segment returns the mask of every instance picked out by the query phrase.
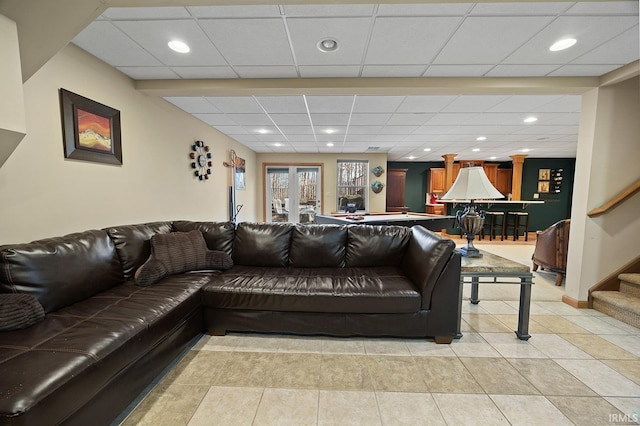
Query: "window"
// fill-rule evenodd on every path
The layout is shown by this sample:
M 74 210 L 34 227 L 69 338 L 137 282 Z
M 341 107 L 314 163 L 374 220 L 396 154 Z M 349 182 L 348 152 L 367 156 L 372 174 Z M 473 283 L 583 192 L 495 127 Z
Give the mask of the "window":
M 356 210 L 367 210 L 368 204 L 368 185 L 369 165 L 368 161 L 356 160 L 338 160 L 337 165 L 337 211 L 345 211 L 350 207 Z

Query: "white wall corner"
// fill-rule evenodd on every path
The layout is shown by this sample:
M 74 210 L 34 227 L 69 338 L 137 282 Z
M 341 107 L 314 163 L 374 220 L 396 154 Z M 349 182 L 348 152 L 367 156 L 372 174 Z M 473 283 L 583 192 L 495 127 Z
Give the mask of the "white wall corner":
M 26 118 L 20 59 L 18 36 L 16 23 L 0 14 L 0 61 L 1 65 L 0 70 L 0 168 L 4 164 L 26 134 Z

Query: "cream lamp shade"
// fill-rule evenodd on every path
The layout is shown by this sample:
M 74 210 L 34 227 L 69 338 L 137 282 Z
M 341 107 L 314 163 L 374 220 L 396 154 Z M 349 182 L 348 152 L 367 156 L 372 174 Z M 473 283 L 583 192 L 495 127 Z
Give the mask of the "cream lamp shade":
M 445 195 L 440 198 L 443 200 L 465 200 L 492 199 L 505 198 L 490 182 L 482 167 L 467 167 L 460 169 L 458 176 L 450 189 Z

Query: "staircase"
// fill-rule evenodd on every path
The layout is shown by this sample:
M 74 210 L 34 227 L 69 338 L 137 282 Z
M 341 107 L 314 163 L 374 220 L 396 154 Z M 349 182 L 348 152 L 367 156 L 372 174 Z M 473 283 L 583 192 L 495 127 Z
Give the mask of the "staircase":
M 620 282 L 620 286 L 619 291 L 594 291 L 590 293 L 593 300 L 593 308 L 608 315 L 635 327 L 640 328 L 640 273 L 623 273 L 618 275 Z

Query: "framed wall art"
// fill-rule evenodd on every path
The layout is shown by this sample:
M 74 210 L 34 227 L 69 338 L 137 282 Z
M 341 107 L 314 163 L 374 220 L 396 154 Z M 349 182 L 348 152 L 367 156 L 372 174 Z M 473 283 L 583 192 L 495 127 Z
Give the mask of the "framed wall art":
M 64 89 L 60 89 L 60 97 L 62 120 L 64 151 L 65 158 L 102 163 L 122 165 L 121 133 L 120 122 L 120 112 L 112 108 Z

